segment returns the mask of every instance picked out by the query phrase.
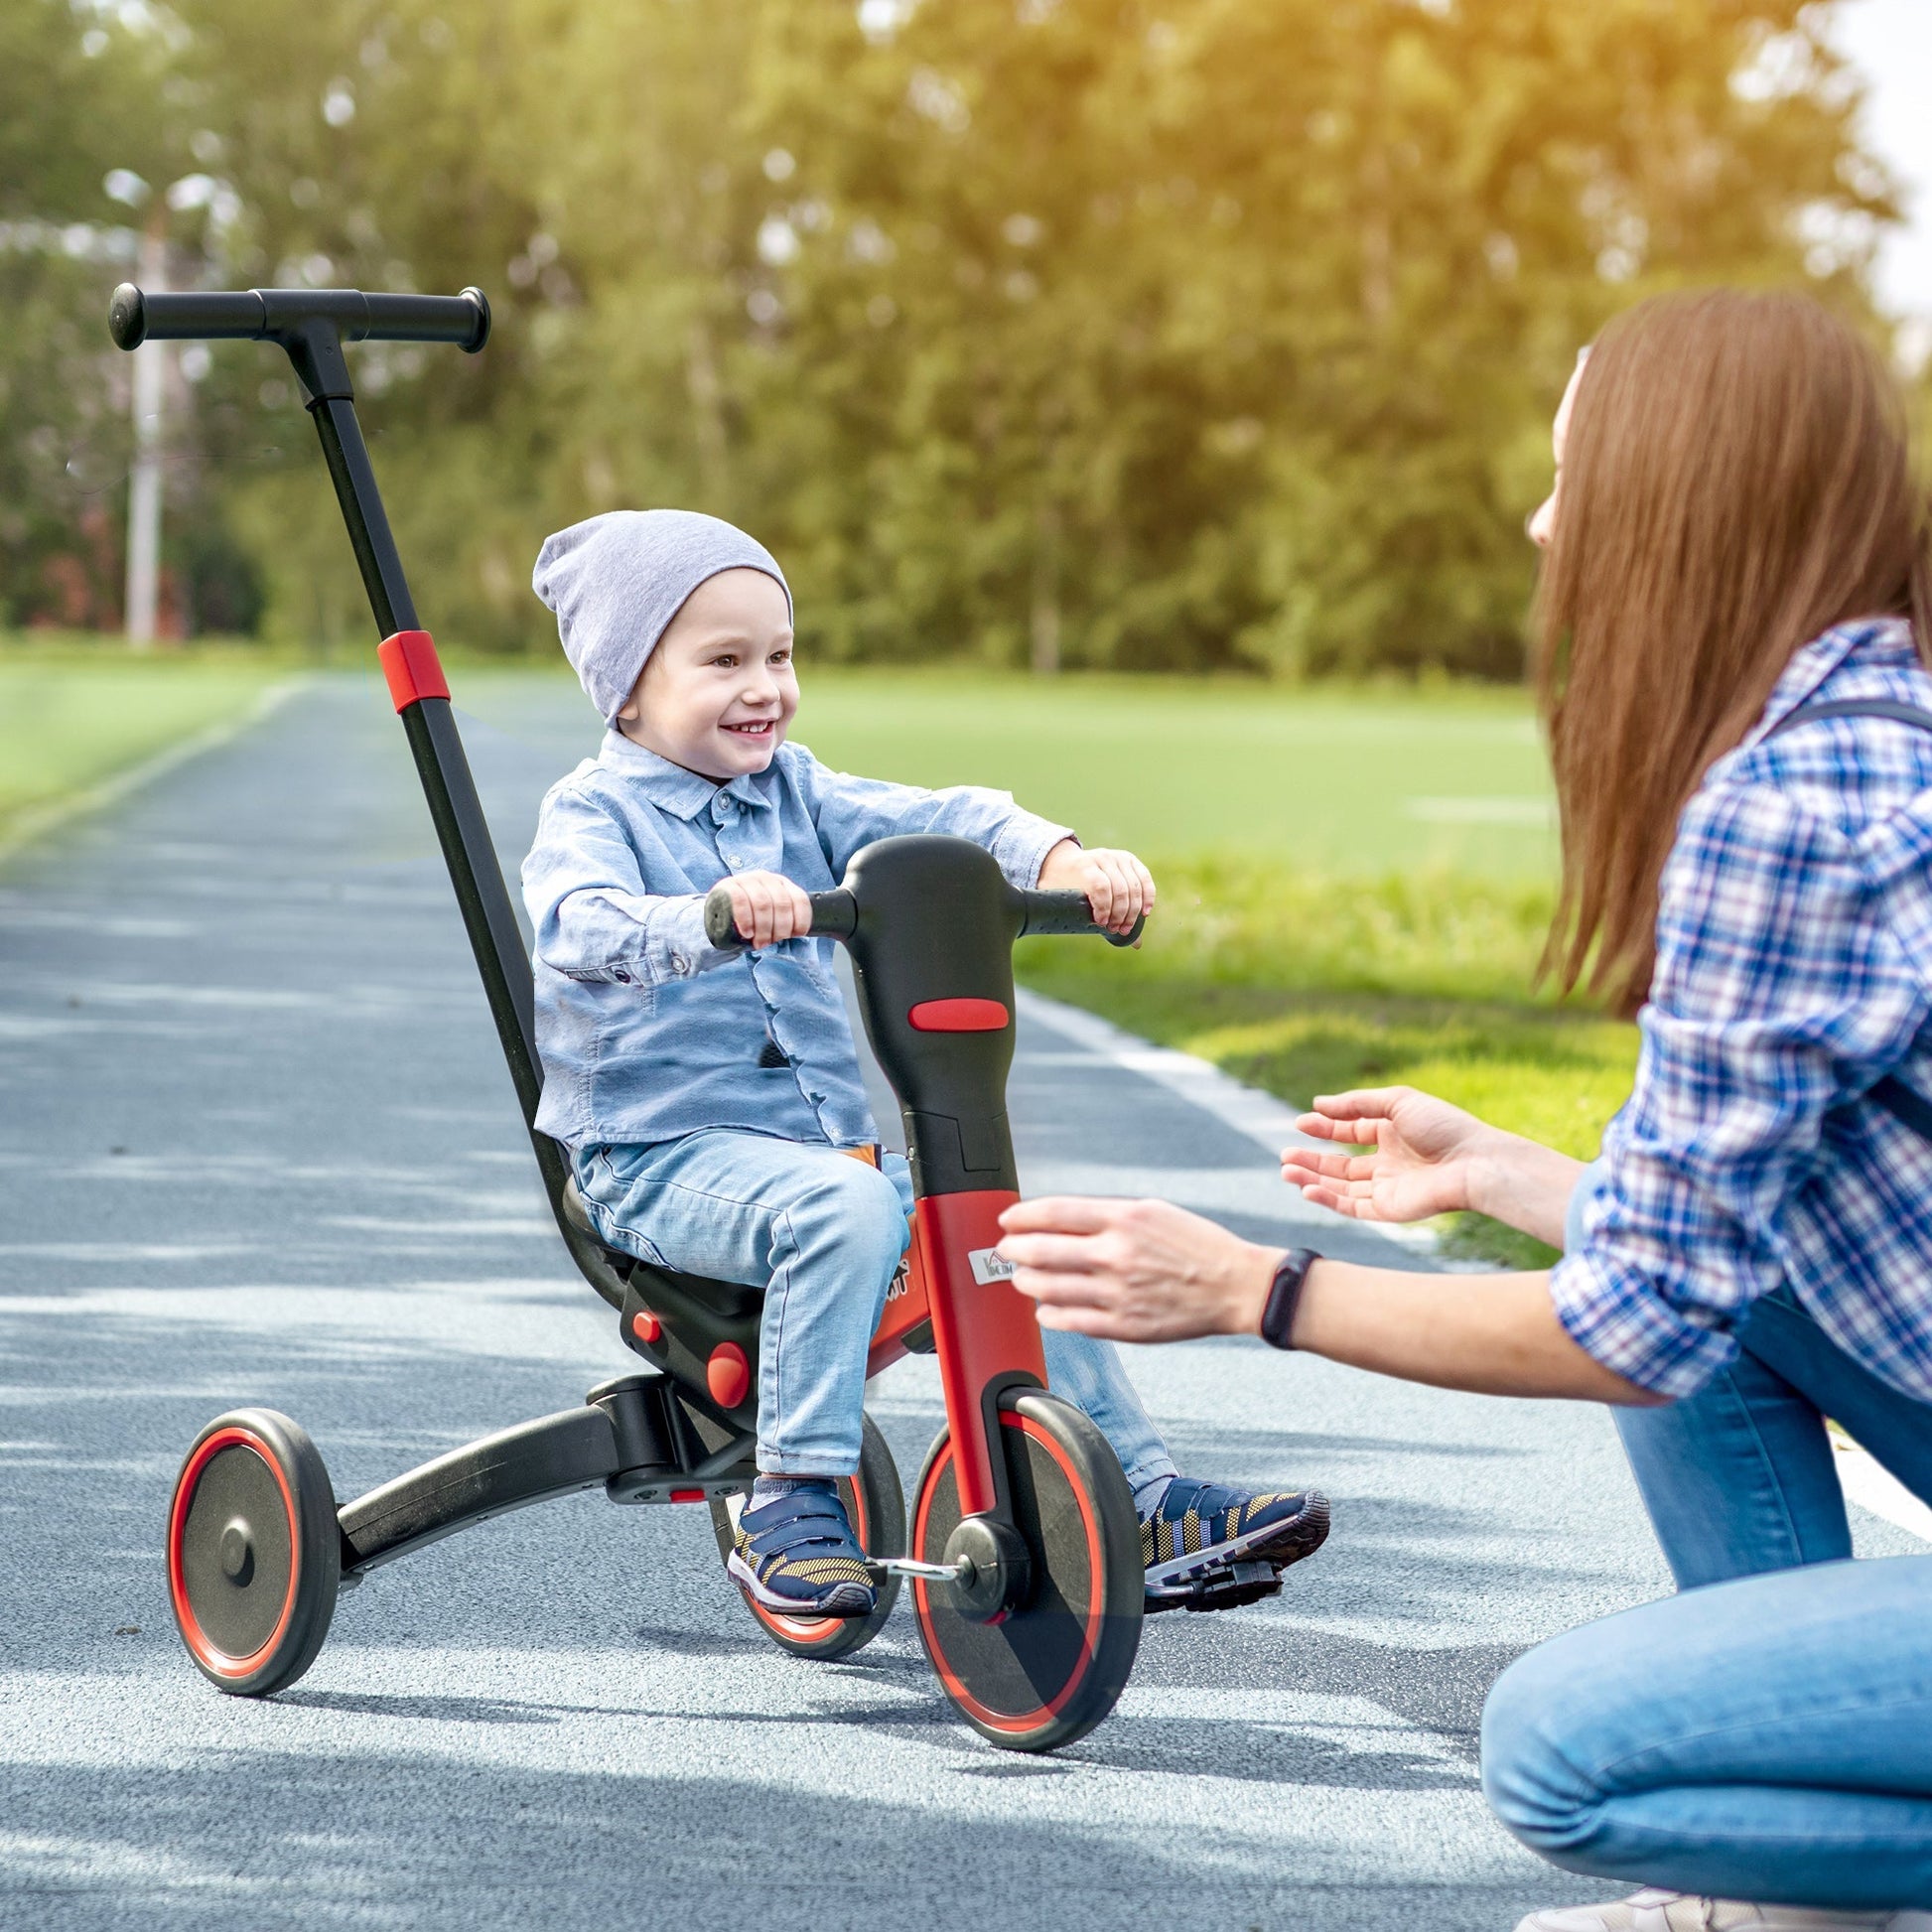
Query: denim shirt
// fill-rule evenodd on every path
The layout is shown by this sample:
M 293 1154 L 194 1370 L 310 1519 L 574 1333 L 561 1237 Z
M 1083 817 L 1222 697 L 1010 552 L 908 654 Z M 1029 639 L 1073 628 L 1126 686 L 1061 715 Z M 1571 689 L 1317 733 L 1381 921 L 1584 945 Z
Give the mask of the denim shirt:
M 723 1127 L 844 1147 L 877 1140 L 828 939 L 797 939 L 753 953 L 724 953 L 710 946 L 703 930 L 703 896 L 733 874 L 774 871 L 811 893 L 833 889 L 856 851 L 889 835 L 923 832 L 967 837 L 990 852 L 1012 884 L 1031 889 L 1049 850 L 1069 832 L 1018 808 L 1008 794 L 970 786 L 931 791 L 833 772 L 797 744 L 781 745 L 767 769 L 717 785 L 611 731 L 600 752 L 548 791 L 521 881 L 533 927 L 537 1042 L 545 1078 L 536 1126 L 570 1147 L 660 1142 Z

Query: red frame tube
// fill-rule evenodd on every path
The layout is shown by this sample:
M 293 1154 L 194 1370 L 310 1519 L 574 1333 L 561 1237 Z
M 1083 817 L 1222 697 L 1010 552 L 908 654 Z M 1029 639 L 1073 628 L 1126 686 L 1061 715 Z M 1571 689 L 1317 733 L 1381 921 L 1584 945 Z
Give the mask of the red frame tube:
M 1015 1190 L 999 1189 L 925 1196 L 914 1202 L 915 1243 L 923 1249 L 928 1303 L 958 1476 L 962 1515 L 993 1512 L 1000 1500 L 986 1394 L 990 1387 L 1025 1380 L 1046 1387 L 1042 1344 L 1033 1305 L 1002 1278 L 982 1279 L 972 1261 L 998 1246 L 1001 1214 L 1020 1198 Z

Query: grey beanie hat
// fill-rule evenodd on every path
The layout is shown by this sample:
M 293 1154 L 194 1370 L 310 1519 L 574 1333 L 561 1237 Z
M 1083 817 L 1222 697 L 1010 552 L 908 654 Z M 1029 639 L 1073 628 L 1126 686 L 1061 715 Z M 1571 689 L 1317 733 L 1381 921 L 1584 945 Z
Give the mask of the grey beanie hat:
M 676 613 L 702 583 L 726 570 L 753 567 L 776 580 L 791 605 L 790 590 L 775 559 L 753 538 L 727 522 L 702 513 L 671 509 L 611 511 L 582 521 L 546 538 L 531 576 L 534 593 L 557 617 L 562 647 L 607 725 L 627 701 L 645 663 Z

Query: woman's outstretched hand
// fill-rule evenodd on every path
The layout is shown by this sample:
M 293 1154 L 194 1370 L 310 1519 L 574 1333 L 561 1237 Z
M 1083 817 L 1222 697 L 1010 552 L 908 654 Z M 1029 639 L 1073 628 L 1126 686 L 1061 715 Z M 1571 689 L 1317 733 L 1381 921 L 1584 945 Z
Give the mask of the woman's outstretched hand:
M 1041 1326 L 1141 1343 L 1256 1331 L 1282 1251 L 1261 1248 L 1186 1210 L 1152 1199 L 1045 1197 L 1017 1204 L 1004 1212 L 999 1253 L 1015 1266 L 1014 1286 L 1035 1300 Z
M 1480 1210 L 1553 1246 L 1562 1246 L 1567 1205 L 1584 1164 L 1523 1138 L 1503 1132 L 1441 1099 L 1403 1086 L 1316 1097 L 1313 1111 L 1299 1118 L 1297 1128 L 1315 1139 L 1371 1150 L 1360 1155 L 1298 1148 L 1285 1149 L 1281 1157 L 1283 1177 L 1312 1203 L 1358 1219 L 1398 1224 L 1456 1210 Z
M 1471 1207 L 1472 1163 L 1500 1137 L 1476 1117 L 1438 1098 L 1403 1086 L 1315 1097 L 1313 1111 L 1298 1118 L 1297 1129 L 1315 1139 L 1372 1150 L 1362 1154 L 1324 1152 L 1297 1147 L 1282 1150 L 1282 1177 L 1313 1203 L 1362 1220 L 1401 1223 Z

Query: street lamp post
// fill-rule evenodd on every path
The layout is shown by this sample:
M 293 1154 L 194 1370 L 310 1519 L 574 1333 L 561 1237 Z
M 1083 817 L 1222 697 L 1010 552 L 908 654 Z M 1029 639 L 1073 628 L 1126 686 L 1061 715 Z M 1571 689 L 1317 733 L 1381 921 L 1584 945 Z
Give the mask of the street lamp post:
M 126 560 L 125 622 L 128 644 L 138 649 L 152 647 L 156 634 L 163 486 L 162 459 L 165 345 L 151 341 L 136 349 L 132 387 L 134 458 L 130 478 Z M 144 230 L 140 253 L 141 286 L 153 292 L 166 288 L 165 205 L 158 199 Z

